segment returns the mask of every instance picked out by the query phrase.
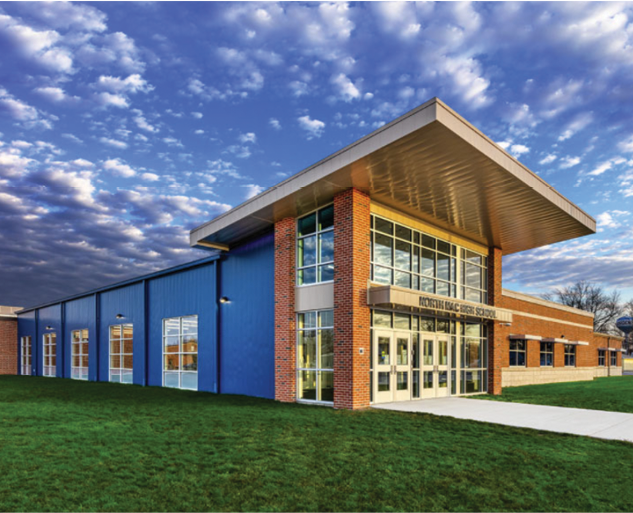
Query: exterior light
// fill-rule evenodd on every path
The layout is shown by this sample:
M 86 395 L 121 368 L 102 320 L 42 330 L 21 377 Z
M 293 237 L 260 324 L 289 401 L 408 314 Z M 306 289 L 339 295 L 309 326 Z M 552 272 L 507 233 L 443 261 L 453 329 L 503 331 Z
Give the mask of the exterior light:
M 116 314 L 116 319 L 123 319 L 125 318 L 124 315 L 119 313 L 120 314 Z
M 48 330 L 53 330 L 53 327 L 49 325 L 50 326 L 46 326 L 45 329 Z
M 229 303 L 230 301 L 228 297 L 224 296 L 220 298 L 219 301 L 222 304 Z

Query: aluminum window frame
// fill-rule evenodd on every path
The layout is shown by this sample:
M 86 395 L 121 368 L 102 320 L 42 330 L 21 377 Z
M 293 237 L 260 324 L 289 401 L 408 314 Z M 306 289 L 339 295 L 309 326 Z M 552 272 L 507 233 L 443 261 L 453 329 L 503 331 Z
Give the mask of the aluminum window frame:
M 109 367 L 108 372 L 109 382 L 112 382 L 124 384 L 133 384 L 133 358 L 134 354 L 133 350 L 133 324 L 129 323 L 124 324 L 112 325 L 108 325 L 108 342 L 109 354 L 108 359 Z M 124 346 L 124 342 L 128 340 L 132 343 L 132 353 L 126 353 L 122 352 L 116 353 L 112 352 L 112 328 L 118 328 L 119 332 L 119 352 Z M 128 369 L 128 368 L 121 366 L 124 361 L 125 356 L 132 356 L 132 367 Z M 112 357 L 118 354 L 120 367 L 112 367 Z M 130 328 L 132 332 L 130 337 L 124 337 L 125 328 Z M 130 376 L 130 381 L 123 381 L 123 375 Z M 117 375 L 119 376 L 119 381 L 113 380 L 113 376 Z M 118 374 L 114 373 L 112 371 L 118 371 Z
M 601 367 L 606 367 L 606 351 L 604 350 L 598 349 L 598 366 Z
M 304 402 L 310 404 L 320 404 L 329 406 L 333 406 L 334 402 L 334 347 L 334 309 L 324 309 L 299 312 L 296 315 L 296 396 L 298 402 Z M 301 332 L 314 332 L 315 346 L 315 367 L 305 367 L 301 365 Z M 332 368 L 322 366 L 321 332 L 326 331 L 331 332 L 332 340 Z M 306 399 L 301 397 L 302 389 L 303 372 L 315 372 L 315 399 Z M 331 375 L 333 395 L 332 401 L 322 400 L 321 395 L 322 391 L 321 382 L 323 372 Z M 310 315 L 315 314 L 315 322 L 313 327 L 301 327 L 300 319 L 302 315 Z M 319 326 L 321 314 L 331 313 L 332 325 Z
M 295 282 L 296 286 L 307 286 L 324 283 L 334 283 L 334 249 L 332 252 L 332 260 L 320 261 L 321 235 L 334 232 L 334 203 L 332 202 L 315 209 L 296 219 L 296 236 L 295 249 L 296 273 Z M 300 256 L 301 254 L 299 248 L 300 242 L 310 237 L 316 237 L 315 252 L 315 263 L 307 265 L 300 265 Z M 315 214 L 315 232 L 304 235 L 299 235 L 299 231 L 300 221 L 314 214 Z M 319 213 L 331 207 L 332 209 L 332 226 L 323 230 L 319 230 Z M 315 281 L 308 283 L 301 283 L 302 271 L 308 270 L 314 268 L 315 270 Z M 321 273 L 320 269 L 326 266 L 332 266 L 332 279 L 328 280 L 321 280 Z
M 198 314 L 191 314 L 189 315 L 177 316 L 162 319 L 162 386 L 166 388 L 174 388 L 184 390 L 199 391 L 199 348 L 200 344 L 199 333 L 199 318 Z M 183 326 L 185 319 L 196 319 L 196 329 L 195 333 L 196 345 L 196 351 L 182 351 L 184 336 L 190 337 L 192 333 L 184 333 Z M 183 355 L 196 355 L 196 371 L 182 369 Z M 178 352 L 166 352 L 166 344 L 168 337 L 176 337 L 179 339 Z M 166 322 L 178 320 L 179 324 L 179 330 L 177 335 L 166 335 Z M 170 369 L 166 369 L 167 363 L 166 355 L 174 356 L 178 355 L 179 366 L 177 370 Z M 196 384 L 195 388 L 183 386 L 183 375 L 195 375 L 196 379 Z M 167 374 L 174 374 L 178 373 L 178 386 L 170 386 L 166 385 L 166 380 Z
M 610 358 L 610 366 L 612 367 L 616 367 L 617 365 L 617 354 L 615 351 L 611 351 Z
M 42 361 L 43 365 L 42 369 L 43 373 L 42 375 L 46 377 L 56 377 L 56 357 L 57 339 L 56 332 L 52 332 L 43 334 L 43 350 Z M 51 364 L 51 359 L 55 358 L 55 365 Z M 46 364 L 47 358 L 49 358 L 49 365 Z
M 509 367 L 525 368 L 527 361 L 527 353 L 528 345 L 526 340 L 515 339 L 511 339 L 509 345 Z M 519 360 L 518 356 L 523 353 L 523 363 L 521 364 L 517 363 Z M 512 353 L 515 353 L 516 355 L 515 363 L 512 362 Z M 518 349 L 517 347 L 519 344 L 523 344 L 523 349 Z
M 546 342 L 540 341 L 540 367 L 554 367 L 554 342 Z M 550 363 L 543 363 L 543 357 L 550 355 L 551 357 Z M 550 348 L 550 350 L 543 349 L 545 348 Z
M 576 345 L 570 344 L 564 344 L 564 367 L 576 367 L 576 355 L 577 357 Z
M 71 336 L 71 379 L 75 379 L 85 381 L 89 379 L 89 329 L 83 327 L 82 329 L 72 330 L 70 334 Z M 79 366 L 75 365 L 75 357 L 79 357 L 80 364 Z M 87 351 L 83 353 L 84 344 L 87 344 Z M 85 358 L 87 363 L 84 367 L 83 363 Z M 78 347 L 79 352 L 75 352 Z
M 21 349 L 20 360 L 20 375 L 26 375 L 30 376 L 32 373 L 32 337 L 29 335 L 20 337 L 20 345 Z

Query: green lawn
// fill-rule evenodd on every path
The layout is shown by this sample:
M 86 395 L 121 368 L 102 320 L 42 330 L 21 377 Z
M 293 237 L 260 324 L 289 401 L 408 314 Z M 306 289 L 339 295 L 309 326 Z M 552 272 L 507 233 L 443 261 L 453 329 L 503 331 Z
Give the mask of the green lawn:
M 57 511 L 198 511 L 202 510 L 343 511 L 632 511 L 633 499 L 630 477 L 633 473 L 633 444 L 547 433 L 424 415 L 373 410 L 353 412 L 242 397 L 46 378 L 1 376 L 0 385 L 0 510 Z
M 633 413 L 633 376 L 613 377 L 599 378 L 592 381 L 586 381 L 504 388 L 501 396 L 482 395 L 476 397 L 481 399 L 568 407 L 621 412 Z

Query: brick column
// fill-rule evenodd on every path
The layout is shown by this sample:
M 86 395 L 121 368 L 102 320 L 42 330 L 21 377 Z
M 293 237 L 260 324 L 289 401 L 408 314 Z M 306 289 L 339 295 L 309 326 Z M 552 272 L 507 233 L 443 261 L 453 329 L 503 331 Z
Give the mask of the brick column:
M 498 322 L 494 321 L 490 323 L 488 347 L 489 360 L 488 363 L 488 393 L 495 395 L 500 395 L 502 390 L 501 383 L 501 370 L 503 359 L 502 354 L 504 347 L 503 331 Z M 489 305 L 500 307 L 502 302 L 502 252 L 499 248 L 490 247 L 488 257 L 488 291 Z
M 292 218 L 285 218 L 275 224 L 275 351 L 275 399 L 284 402 L 294 402 L 296 398 L 296 352 L 295 311 L 295 276 L 296 220 Z
M 532 340 L 528 340 L 526 344 L 526 349 L 527 353 L 526 358 L 526 367 L 540 367 L 540 341 Z
M 18 341 L 17 318 L 5 317 L 0 317 L 0 374 L 10 374 L 14 375 L 18 373 Z
M 369 362 L 370 344 L 370 310 L 367 304 L 367 288 L 370 275 L 370 200 L 368 195 L 356 189 L 349 189 L 335 196 L 334 201 L 334 339 L 335 346 L 334 365 L 334 408 L 358 409 L 368 407 L 370 402 Z

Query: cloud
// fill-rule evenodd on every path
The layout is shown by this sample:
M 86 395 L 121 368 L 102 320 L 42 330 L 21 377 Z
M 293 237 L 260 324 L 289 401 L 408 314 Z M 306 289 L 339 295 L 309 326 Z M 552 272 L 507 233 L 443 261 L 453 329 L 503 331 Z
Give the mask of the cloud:
M 72 134 L 68 133 L 62 133 L 61 136 L 77 144 L 83 144 L 83 140 Z
M 298 122 L 300 127 L 307 132 L 308 139 L 317 138 L 321 137 L 323 133 L 326 126 L 324 122 L 317 119 L 311 119 L 309 115 L 305 115 L 298 118 Z
M 554 154 L 549 154 L 539 161 L 539 164 L 544 165 L 549 164 L 553 162 L 557 159 L 557 156 Z
M 560 166 L 558 166 L 562 169 L 567 169 L 573 167 L 577 165 L 581 162 L 581 158 L 579 157 L 575 157 L 567 156 L 565 157 L 560 159 Z
M 124 79 L 119 77 L 107 76 L 100 76 L 96 83 L 94 85 L 95 88 L 105 91 L 121 94 L 132 94 L 140 92 L 147 93 L 155 89 L 149 83 L 138 74 L 133 74 Z
M 116 158 L 114 159 L 106 160 L 103 164 L 103 169 L 114 175 L 123 177 L 128 178 L 132 177 L 136 175 L 136 171 L 120 159 Z
M 160 178 L 157 174 L 148 172 L 141 174 L 141 179 L 145 181 L 154 182 L 158 181 Z
M 564 141 L 570 138 L 593 122 L 593 117 L 592 113 L 581 113 L 571 122 L 567 125 L 564 131 L 558 138 L 559 141 Z
M 166 137 L 162 139 L 164 143 L 171 147 L 174 147 L 183 148 L 184 146 L 179 140 L 173 137 Z
M 201 119 L 203 117 L 203 113 L 199 112 L 191 112 L 192 116 L 197 119 Z
M 344 74 L 340 73 L 341 74 L 336 75 L 331 78 L 331 82 L 337 92 L 337 96 L 342 100 L 346 102 L 349 102 L 355 99 L 359 99 L 361 96 L 361 92 L 355 84 Z
M 138 113 L 133 119 L 139 128 L 147 132 L 156 133 L 160 131 L 157 127 L 148 123 L 146 119 L 139 110 Z
M 588 173 L 588 175 L 593 176 L 598 176 L 604 173 L 609 170 L 613 167 L 613 162 L 610 160 L 602 163 L 598 165 L 595 169 Z
M 121 108 L 128 108 L 129 104 L 127 98 L 122 95 L 114 94 L 107 92 L 103 92 L 92 95 L 97 104 L 106 108 L 110 106 Z
M 33 121 L 38 119 L 39 115 L 37 109 L 31 106 L 26 103 L 16 99 L 13 95 L 9 94 L 5 89 L 0 88 L 0 112 L 4 112 L 8 114 L 17 121 Z
M 244 187 L 248 190 L 247 191 L 245 199 L 249 199 L 254 197 L 261 193 L 265 188 L 261 186 L 253 184 L 247 184 L 249 185 L 245 185 L 241 186 Z
M 595 217 L 598 227 L 598 231 L 607 228 L 616 228 L 621 225 L 613 219 L 612 215 L 608 212 L 604 212 Z
M 101 143 L 118 149 L 125 149 L 129 146 L 125 142 L 105 137 L 101 137 L 99 140 Z
M 281 130 L 281 125 L 278 119 L 274 118 L 270 118 L 269 120 L 269 124 L 273 129 L 277 130 Z
M 238 138 L 239 141 L 244 144 L 245 143 L 255 143 L 256 141 L 256 134 L 251 132 L 245 134 L 241 134 Z
M 76 96 L 71 96 L 67 95 L 63 89 L 59 87 L 40 87 L 35 89 L 34 88 L 34 92 L 49 101 L 54 103 L 75 102 L 79 101 L 81 99 Z
M 631 135 L 631 136 L 623 140 L 618 143 L 618 148 L 622 151 L 628 153 L 633 153 L 633 135 Z

